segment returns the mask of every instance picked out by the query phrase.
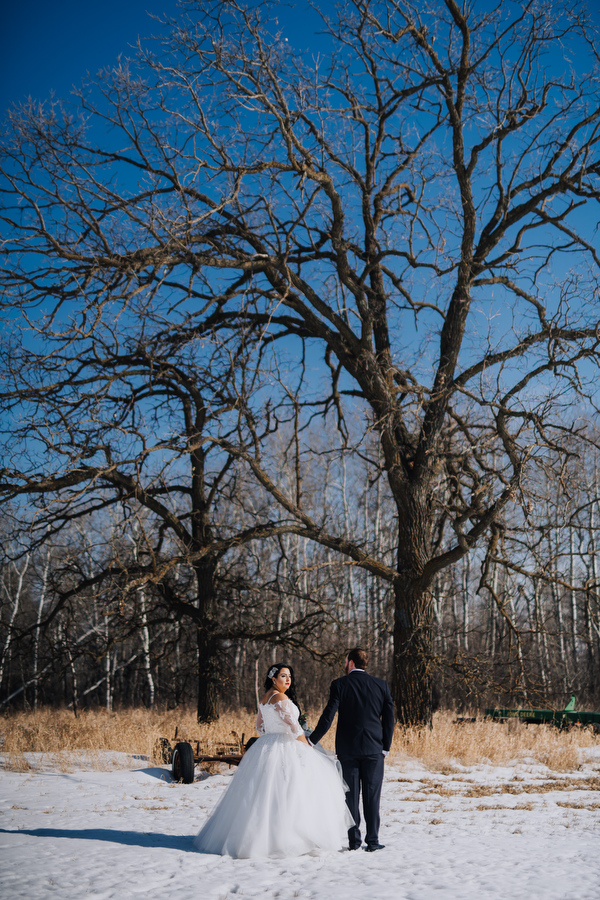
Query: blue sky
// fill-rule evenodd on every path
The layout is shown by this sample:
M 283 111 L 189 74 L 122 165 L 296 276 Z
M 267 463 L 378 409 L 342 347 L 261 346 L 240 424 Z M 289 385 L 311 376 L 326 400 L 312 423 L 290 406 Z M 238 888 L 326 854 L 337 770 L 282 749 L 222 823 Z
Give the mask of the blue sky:
M 10 104 L 24 100 L 30 95 L 39 100 L 47 98 L 52 90 L 57 97 L 67 97 L 73 85 L 79 85 L 88 72 L 94 75 L 99 69 L 114 63 L 119 55 L 132 55 L 137 36 L 148 37 L 160 31 L 158 25 L 148 14 L 176 17 L 181 13 L 177 0 L 104 0 L 100 3 L 93 3 L 88 0 L 0 0 L 0 119 Z M 277 15 L 290 40 L 299 49 L 318 46 L 319 40 L 314 36 L 321 26 L 316 15 L 304 2 L 278 3 Z M 597 23 L 599 18 L 597 0 L 590 0 L 589 7 Z M 478 0 L 477 8 L 485 7 L 491 0 Z M 323 9 L 331 4 L 324 0 Z
M 52 89 L 58 97 L 67 97 L 73 84 L 78 85 L 88 72 L 93 73 L 115 61 L 119 54 L 132 55 L 137 36 L 149 36 L 158 31 L 158 25 L 146 13 L 177 15 L 177 0 L 104 0 L 100 3 L 92 3 L 87 0 L 0 0 L 0 113 L 2 117 L 9 104 L 23 100 L 30 94 L 37 99 L 46 99 Z
M 10 103 L 22 101 L 30 95 L 37 99 L 46 99 L 53 90 L 56 97 L 67 97 L 73 85 L 79 85 L 88 72 L 93 76 L 100 68 L 112 65 L 120 54 L 133 55 L 137 36 L 148 37 L 161 29 L 147 14 L 176 16 L 180 13 L 177 0 L 105 0 L 101 3 L 91 3 L 87 0 L 0 0 L 0 120 Z M 313 33 L 319 27 L 315 14 L 311 13 L 304 2 L 278 5 L 278 17 L 294 47 L 316 49 L 320 43 Z M 478 352 L 480 340 L 484 340 L 488 316 L 500 315 L 500 311 L 488 304 L 481 319 L 481 332 L 473 332 L 474 352 Z M 597 2 L 589 1 L 597 22 L 599 16 Z M 595 210 L 590 214 L 590 234 L 595 230 Z M 492 0 L 477 0 L 479 10 Z M 332 0 L 322 0 L 324 9 Z M 409 331 L 407 341 L 412 343 L 413 335 Z M 501 296 L 498 303 L 501 307 L 504 300 Z
M 87 0 L 0 0 L 0 119 L 12 103 L 24 100 L 30 95 L 36 99 L 47 99 L 52 90 L 57 98 L 67 98 L 74 83 L 77 87 L 89 72 L 93 75 L 100 69 L 115 62 L 119 55 L 133 55 L 137 37 L 148 37 L 159 32 L 159 26 L 147 13 L 177 17 L 181 11 L 176 0 L 104 0 L 100 3 L 92 3 Z M 305 47 L 314 41 L 314 27 L 319 27 L 315 14 L 303 7 L 301 17 L 297 14 L 298 7 L 293 4 L 281 4 L 278 10 L 280 21 L 286 24 L 291 38 L 299 39 Z

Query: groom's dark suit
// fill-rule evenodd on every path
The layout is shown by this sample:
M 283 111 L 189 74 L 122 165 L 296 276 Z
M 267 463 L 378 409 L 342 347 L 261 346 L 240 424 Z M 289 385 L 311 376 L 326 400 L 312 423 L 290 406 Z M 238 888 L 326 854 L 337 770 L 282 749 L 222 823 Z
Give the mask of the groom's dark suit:
M 394 705 L 387 683 L 359 669 L 354 669 L 331 684 L 329 701 L 310 737 L 311 743 L 317 744 L 331 727 L 336 711 L 338 715 L 336 734 L 336 752 L 342 766 L 344 778 L 348 786 L 346 801 L 356 824 L 348 831 L 351 850 L 357 848 L 361 844 L 360 830 L 359 795 L 362 787 L 363 808 L 366 826 L 366 845 L 378 844 L 379 818 L 379 807 L 384 768 L 384 752 L 390 749 L 394 727 Z

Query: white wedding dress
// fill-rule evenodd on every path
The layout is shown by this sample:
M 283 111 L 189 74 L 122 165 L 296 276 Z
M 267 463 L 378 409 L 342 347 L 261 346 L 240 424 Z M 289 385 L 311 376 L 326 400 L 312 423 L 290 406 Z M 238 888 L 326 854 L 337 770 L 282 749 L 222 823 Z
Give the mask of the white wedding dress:
M 281 858 L 339 850 L 348 845 L 347 829 L 354 823 L 345 803 L 345 789 L 336 757 L 319 748 L 312 748 L 296 738 L 303 733 L 298 721 L 299 709 L 286 698 L 273 704 L 259 704 L 257 726 L 260 736 L 244 755 L 231 783 L 209 819 L 194 840 L 194 846 L 202 852 L 239 858 L 262 857 Z

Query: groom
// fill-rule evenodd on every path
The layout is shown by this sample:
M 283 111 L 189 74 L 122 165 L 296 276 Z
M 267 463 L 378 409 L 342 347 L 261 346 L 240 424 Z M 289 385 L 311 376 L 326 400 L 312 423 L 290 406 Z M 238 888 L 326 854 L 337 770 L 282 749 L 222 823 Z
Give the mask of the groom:
M 380 819 L 379 808 L 384 769 L 384 757 L 389 753 L 394 729 L 394 705 L 387 682 L 366 674 L 368 655 L 363 649 L 355 648 L 348 652 L 345 662 L 345 677 L 336 680 L 331 684 L 329 701 L 308 741 L 313 745 L 317 744 L 330 728 L 337 710 L 336 750 L 347 786 L 346 803 L 356 823 L 348 832 L 350 850 L 357 850 L 361 846 L 359 796 L 361 790 L 366 829 L 366 851 L 383 849 L 378 837 Z

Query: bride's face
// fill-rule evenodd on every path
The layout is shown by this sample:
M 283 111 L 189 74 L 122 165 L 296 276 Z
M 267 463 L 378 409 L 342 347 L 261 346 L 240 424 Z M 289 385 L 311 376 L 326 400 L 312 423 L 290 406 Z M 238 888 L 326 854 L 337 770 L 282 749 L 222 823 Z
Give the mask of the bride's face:
M 291 684 L 291 674 L 288 668 L 284 667 L 272 679 L 274 688 L 281 693 L 286 693 Z

